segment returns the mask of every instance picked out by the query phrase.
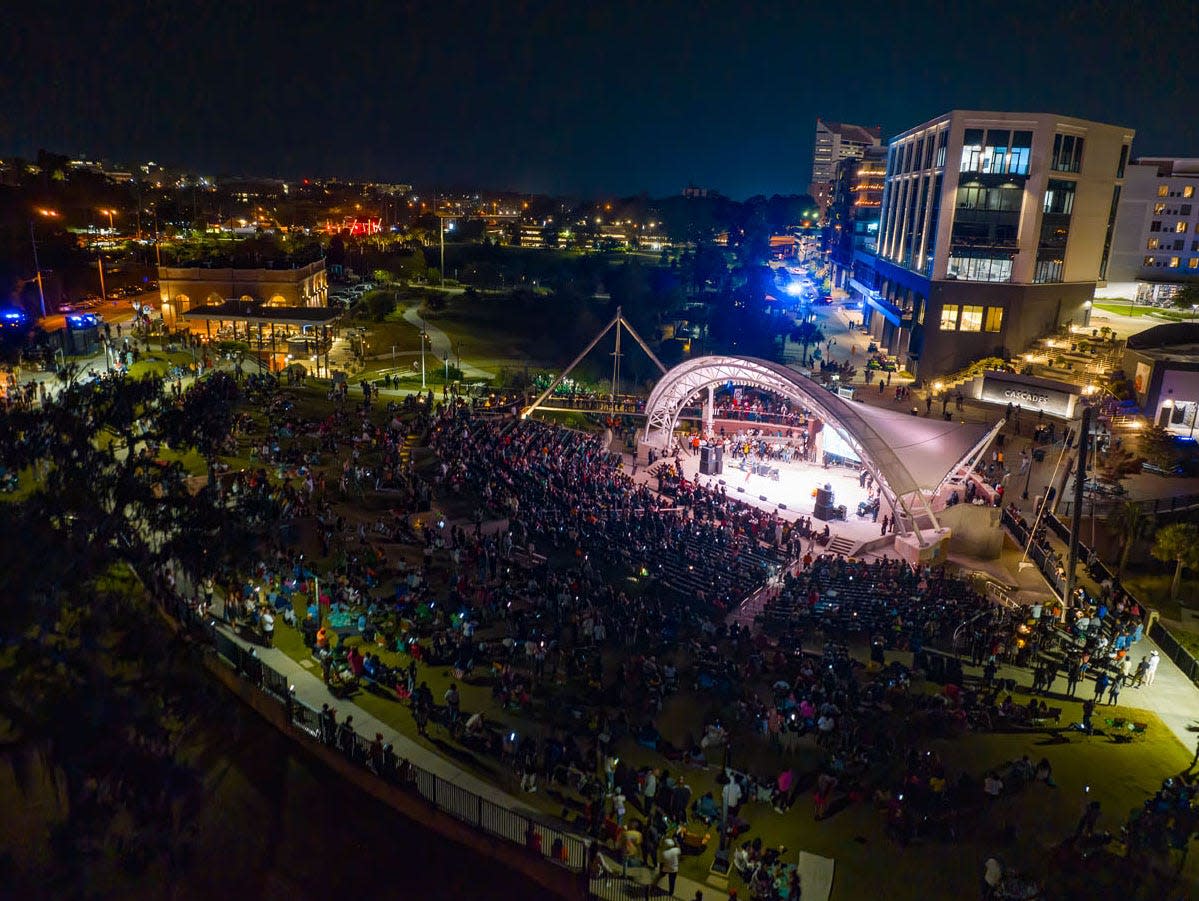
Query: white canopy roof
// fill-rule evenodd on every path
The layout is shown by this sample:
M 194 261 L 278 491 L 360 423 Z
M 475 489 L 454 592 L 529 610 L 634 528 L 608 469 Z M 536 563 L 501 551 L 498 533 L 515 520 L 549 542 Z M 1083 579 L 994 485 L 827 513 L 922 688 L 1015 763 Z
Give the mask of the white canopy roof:
M 911 415 L 883 409 L 841 397 L 801 373 L 780 364 L 756 358 L 708 356 L 691 359 L 667 372 L 655 387 L 648 401 L 645 440 L 663 447 L 674 430 L 680 410 L 702 389 L 728 383 L 759 388 L 792 399 L 821 418 L 827 426 L 835 429 L 858 453 L 862 460 L 884 480 L 894 495 L 905 495 L 918 490 L 932 491 L 965 459 L 989 430 L 986 426 Z

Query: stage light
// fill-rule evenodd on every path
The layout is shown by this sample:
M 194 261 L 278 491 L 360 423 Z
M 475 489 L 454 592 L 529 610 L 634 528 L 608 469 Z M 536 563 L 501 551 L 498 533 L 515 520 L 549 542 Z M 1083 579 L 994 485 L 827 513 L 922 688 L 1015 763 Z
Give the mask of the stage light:
M 785 288 L 786 293 L 791 296 L 801 296 L 803 292 L 803 288 L 801 284 L 797 282 L 790 282 Z

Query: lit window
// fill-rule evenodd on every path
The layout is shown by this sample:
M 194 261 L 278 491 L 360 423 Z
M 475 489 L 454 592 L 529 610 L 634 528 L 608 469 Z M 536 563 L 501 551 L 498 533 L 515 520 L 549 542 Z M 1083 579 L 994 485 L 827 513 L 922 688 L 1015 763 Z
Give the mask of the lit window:
M 1158 185 L 1157 194 L 1158 197 L 1168 197 L 1168 185 L 1164 184 Z
M 1199 269 L 1199 257 L 1195 257 L 1188 260 L 1188 268 L 1193 269 Z
M 1150 238 L 1147 243 L 1147 250 L 1155 250 L 1160 248 L 1160 242 L 1158 238 Z
M 1186 233 L 1187 229 L 1187 223 L 1184 221 L 1180 221 L 1176 223 L 1175 230 L 1176 233 Z
M 946 305 L 942 307 L 940 330 L 945 331 L 957 329 L 957 325 L 959 309 L 958 305 Z
M 1166 208 L 1166 204 L 1162 202 L 1159 202 L 1154 205 L 1154 215 L 1162 215 Z
M 1004 311 L 1002 307 L 987 307 L 984 328 L 986 332 L 995 333 L 1001 331 Z
M 1188 185 L 1183 187 L 1181 196 L 1184 198 L 1192 198 L 1194 195 L 1194 190 L 1195 190 L 1193 185 Z
M 1155 261 L 1155 257 L 1147 255 L 1143 259 L 1143 267 L 1150 267 L 1154 266 Z
M 982 325 L 984 308 L 981 306 L 972 306 L 968 305 L 962 307 L 960 329 L 961 331 L 970 332 L 977 332 L 981 330 Z
M 1176 256 L 1171 256 L 1169 260 L 1168 268 L 1179 268 L 1180 258 Z

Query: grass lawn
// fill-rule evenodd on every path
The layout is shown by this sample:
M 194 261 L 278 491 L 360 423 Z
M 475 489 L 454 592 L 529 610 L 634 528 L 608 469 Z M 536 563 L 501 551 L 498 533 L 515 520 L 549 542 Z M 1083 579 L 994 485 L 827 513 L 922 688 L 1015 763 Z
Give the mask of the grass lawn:
M 1191 755 L 1152 713 L 1130 707 L 1100 707 L 1094 721 L 1102 731 L 1105 719 L 1117 717 L 1150 724 L 1143 738 L 1121 745 L 1104 735 L 1086 736 L 1067 732 L 1057 741 L 1045 733 L 974 733 L 928 740 L 916 745 L 939 753 L 952 779 L 965 770 L 977 777 L 1026 753 L 1034 762 L 1046 756 L 1054 767 L 1057 789 L 1035 784 L 991 803 L 961 823 L 957 841 L 922 840 L 902 848 L 885 835 L 883 814 L 868 801 L 838 809 L 822 823 L 815 820 L 810 792 L 801 793 L 792 809 L 780 815 L 765 804 L 746 804 L 741 813 L 751 824 L 747 838 L 761 837 L 768 846 L 786 845 L 791 861 L 803 849 L 837 860 L 834 899 L 876 898 L 884 885 L 887 898 L 918 900 L 974 896 L 985 857 L 998 853 L 1010 865 L 1047 882 L 1066 878 L 1051 870 L 1050 849 L 1072 832 L 1085 802 L 1095 799 L 1103 804 L 1102 828 L 1114 830 L 1158 788 L 1163 777 L 1186 768 Z M 400 732 L 551 815 L 563 814 L 563 799 L 545 791 L 521 795 L 517 776 L 498 760 L 463 749 L 438 727 L 431 727 L 429 738 L 418 737 L 409 709 L 397 701 L 360 690 L 351 701 Z M 781 754 L 756 735 L 740 735 L 731 748 L 731 765 L 769 776 L 788 765 L 802 772 L 816 772 L 824 756 L 807 737 Z M 716 699 L 686 690 L 670 698 L 655 721 L 664 737 L 681 747 L 722 709 Z M 496 705 L 488 686 L 459 683 L 464 711 L 484 710 L 490 722 L 523 734 L 548 735 L 548 726 Z M 713 750 L 706 769 L 665 764 L 693 787 L 693 799 L 708 791 L 719 792 L 714 779 L 723 751 Z M 633 766 L 664 765 L 663 757 L 625 737 L 617 745 L 619 756 Z M 1117 886 L 1118 865 L 1095 864 L 1080 880 L 1098 888 L 1100 897 Z M 297 631 L 283 626 L 276 629 L 276 645 L 296 660 L 310 657 Z M 702 883 L 716 851 L 714 840 L 703 854 L 684 857 L 682 873 Z M 448 668 L 421 666 L 419 678 L 427 682 L 438 702 L 452 678 Z M 1064 707 L 1063 725 L 1079 720 L 1081 704 L 1060 698 L 1051 703 Z M 1128 897 L 1154 898 L 1157 882 L 1148 877 L 1139 889 L 1128 888 Z M 407 655 L 371 648 L 390 665 L 407 665 Z M 1199 860 L 1190 860 L 1186 873 L 1199 879 Z M 895 778 L 903 761 L 895 760 L 883 783 Z M 730 885 L 748 896 L 736 876 Z M 950 848 L 954 865 L 944 866 Z M 629 818 L 641 816 L 631 804 Z M 556 703 L 545 697 L 547 712 Z M 1135 703 L 1135 690 L 1124 695 Z
M 184 367 L 189 366 L 193 360 L 191 352 L 174 352 L 152 351 L 141 355 L 140 359 L 129 368 L 128 375 L 134 379 L 138 379 L 150 374 L 157 375 L 163 375 L 175 366 Z
M 1175 308 L 1166 308 L 1131 304 L 1126 301 L 1119 302 L 1097 301 L 1093 303 L 1095 309 L 1118 315 L 1133 317 L 1139 317 L 1151 315 L 1175 321 L 1189 321 L 1193 318 L 1193 313 Z
M 446 309 L 427 317 L 429 323 L 446 333 L 455 347 L 460 347 L 462 359 L 485 369 L 493 369 L 505 366 L 538 366 L 541 358 L 528 330 L 521 321 L 514 319 L 505 297 L 492 298 L 482 297 L 474 300 L 459 296 L 449 300 Z

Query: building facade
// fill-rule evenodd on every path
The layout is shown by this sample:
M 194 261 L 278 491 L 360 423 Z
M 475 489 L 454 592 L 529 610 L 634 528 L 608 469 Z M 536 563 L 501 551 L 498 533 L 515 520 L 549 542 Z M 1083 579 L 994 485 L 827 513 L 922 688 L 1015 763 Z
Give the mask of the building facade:
M 162 266 L 158 268 L 163 321 L 167 328 L 173 328 L 184 324 L 183 314 L 191 309 L 203 306 L 217 306 L 228 300 L 255 302 L 274 307 L 324 307 L 328 305 L 328 284 L 324 259 L 304 265 L 290 266 L 283 264 L 270 268 L 218 268 Z
M 862 158 L 846 158 L 837 163 L 835 185 L 825 228 L 826 244 L 831 265 L 831 277 L 835 287 L 845 288 L 852 274 L 854 253 L 860 251 L 872 254 L 877 252 L 878 229 L 885 181 L 887 153 L 885 147 L 867 148 Z
M 1136 400 L 1150 421 L 1181 437 L 1191 440 L 1196 438 L 1196 428 L 1199 423 L 1199 323 L 1184 322 L 1160 325 L 1131 336 L 1128 340 L 1123 364 L 1125 373 L 1132 381 Z
M 906 368 L 921 377 L 945 374 L 986 356 L 1010 357 L 1038 338 L 1068 323 L 1086 324 L 1094 291 L 1109 260 L 1119 199 L 1134 133 L 1131 129 L 1045 113 L 953 111 L 900 134 L 889 142 L 876 253 L 855 251 L 852 289 L 864 300 L 866 326 L 887 351 L 900 357 Z
M 843 123 L 829 122 L 817 117 L 816 122 L 811 183 L 809 191 L 816 201 L 821 212 L 825 211 L 831 201 L 839 162 L 848 159 L 861 159 L 869 148 L 882 147 L 881 126 L 868 127 Z
M 1130 290 L 1143 299 L 1164 300 L 1178 285 L 1199 280 L 1199 159 L 1161 158 L 1140 158 L 1128 165 L 1119 205 L 1107 282 L 1117 295 L 1129 296 Z

